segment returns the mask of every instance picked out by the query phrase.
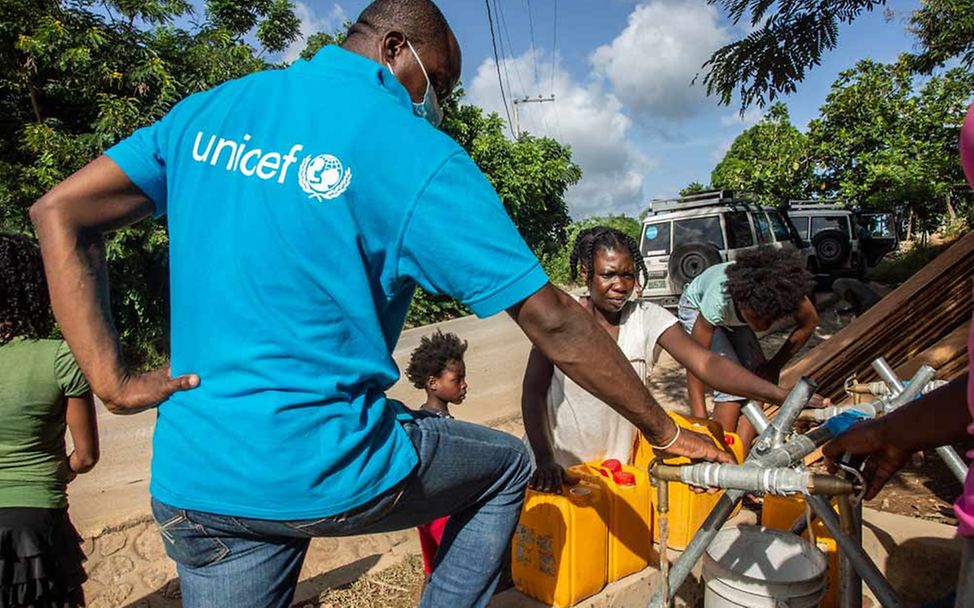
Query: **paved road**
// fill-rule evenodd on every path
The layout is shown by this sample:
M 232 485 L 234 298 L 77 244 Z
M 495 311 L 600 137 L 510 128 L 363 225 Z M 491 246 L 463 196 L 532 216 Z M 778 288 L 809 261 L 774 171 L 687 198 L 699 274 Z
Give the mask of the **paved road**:
M 112 415 L 99 405 L 99 422 L 102 441 L 102 459 L 93 472 L 78 478 L 70 487 L 71 516 L 81 531 L 92 532 L 145 516 L 148 512 L 148 484 L 150 476 L 151 440 L 155 416 L 154 410 L 130 416 Z M 530 343 L 505 313 L 483 320 L 471 316 L 430 327 L 404 331 L 393 356 L 403 370 L 410 354 L 422 337 L 437 327 L 452 332 L 469 341 L 467 364 L 469 397 L 462 406 L 453 411 L 458 418 L 481 423 L 495 423 L 516 418 L 519 414 L 520 382 Z M 413 406 L 420 404 L 426 395 L 401 380 L 390 392 L 391 396 Z

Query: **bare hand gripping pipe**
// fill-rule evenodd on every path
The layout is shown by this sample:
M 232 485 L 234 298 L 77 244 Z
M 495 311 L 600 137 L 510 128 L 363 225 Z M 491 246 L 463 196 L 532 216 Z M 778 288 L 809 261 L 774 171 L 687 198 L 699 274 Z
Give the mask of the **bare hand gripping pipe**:
M 728 518 L 737 504 L 744 497 L 744 491 L 734 489 L 725 491 L 677 561 L 671 567 L 665 584 L 660 585 L 648 603 L 649 608 L 662 608 L 669 605 L 675 594 Z M 765 429 L 758 435 L 758 442 L 766 439 L 770 442 L 770 437 L 774 430 L 769 424 L 766 417 L 758 406 L 748 410 L 748 417 L 757 429 Z M 799 402 L 790 406 L 794 411 L 791 415 L 796 416 L 807 401 L 807 397 L 805 402 Z M 757 452 L 752 449 L 745 462 L 757 462 Z M 802 382 L 792 390 L 792 394 L 799 389 Z
M 759 454 L 756 449 L 751 451 L 744 465 L 756 468 L 769 467 L 787 467 L 800 462 L 809 453 L 845 429 L 856 416 L 851 413 L 842 416 L 803 435 L 796 436 L 786 443 L 774 447 L 771 436 L 783 429 L 787 432 L 798 413 L 807 402 L 791 403 L 783 421 L 790 419 L 788 426 L 772 427 L 759 407 L 745 408 L 744 413 L 757 429 L 763 429 L 755 442 L 765 442 L 765 454 Z M 648 604 L 648 608 L 662 608 L 669 605 L 675 594 L 729 517 L 735 506 L 745 494 L 745 490 L 729 489 L 720 498 L 681 556 L 671 567 L 665 584 L 659 586 Z M 847 537 L 843 536 L 840 545 L 844 551 L 858 553 L 849 556 L 853 565 L 884 605 L 898 608 L 900 604 L 896 595 L 867 555 Z M 829 531 L 838 538 L 841 534 L 837 517 L 830 507 L 825 506 L 832 518 L 826 525 L 834 524 L 834 528 Z M 828 505 L 828 501 L 818 496 L 810 496 L 808 500 L 817 514 L 822 504 Z M 659 466 L 650 471 L 654 476 Z M 802 387 L 796 386 L 793 392 Z
M 705 488 L 737 489 L 752 493 L 780 495 L 802 494 L 847 495 L 855 492 L 852 482 L 829 475 L 814 474 L 807 470 L 798 470 L 787 467 L 763 467 L 752 465 L 740 465 L 709 463 L 700 463 L 685 466 L 660 465 L 654 468 L 654 474 L 658 479 L 666 481 L 677 481 L 690 485 Z

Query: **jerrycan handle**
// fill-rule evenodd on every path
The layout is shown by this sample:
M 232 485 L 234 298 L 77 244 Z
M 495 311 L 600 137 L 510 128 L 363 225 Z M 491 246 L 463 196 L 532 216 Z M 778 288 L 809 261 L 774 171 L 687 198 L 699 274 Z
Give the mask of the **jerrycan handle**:
M 604 476 L 608 477 L 622 471 L 622 463 L 617 459 L 608 459 L 601 462 L 601 467 Z
M 636 477 L 633 473 L 625 471 L 616 471 L 613 475 L 613 479 L 615 483 L 621 486 L 636 486 Z

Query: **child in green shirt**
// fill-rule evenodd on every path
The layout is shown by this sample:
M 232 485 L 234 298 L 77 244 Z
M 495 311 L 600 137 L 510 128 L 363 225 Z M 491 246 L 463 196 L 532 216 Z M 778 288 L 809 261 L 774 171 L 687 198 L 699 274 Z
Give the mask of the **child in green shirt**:
M 68 518 L 66 488 L 73 478 L 92 469 L 100 455 L 93 398 L 87 382 L 64 341 L 43 339 L 52 332 L 53 324 L 39 250 L 28 238 L 18 235 L 0 234 L 0 388 L 0 508 L 0 606 L 83 606 L 85 601 L 81 585 L 86 579 L 79 535 Z M 68 455 L 65 445 L 65 431 L 70 430 L 75 449 Z

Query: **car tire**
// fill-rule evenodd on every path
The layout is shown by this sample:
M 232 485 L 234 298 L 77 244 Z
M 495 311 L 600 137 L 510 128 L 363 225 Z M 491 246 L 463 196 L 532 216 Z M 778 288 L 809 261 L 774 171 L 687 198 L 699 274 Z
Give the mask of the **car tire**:
M 812 242 L 820 268 L 825 269 L 832 269 L 840 267 L 846 262 L 851 250 L 851 243 L 847 235 L 838 230 L 825 230 L 818 233 L 812 238 Z
M 668 268 L 670 278 L 676 285 L 685 286 L 711 266 L 722 262 L 719 250 L 714 245 L 699 243 L 693 243 L 677 247 L 669 257 Z

